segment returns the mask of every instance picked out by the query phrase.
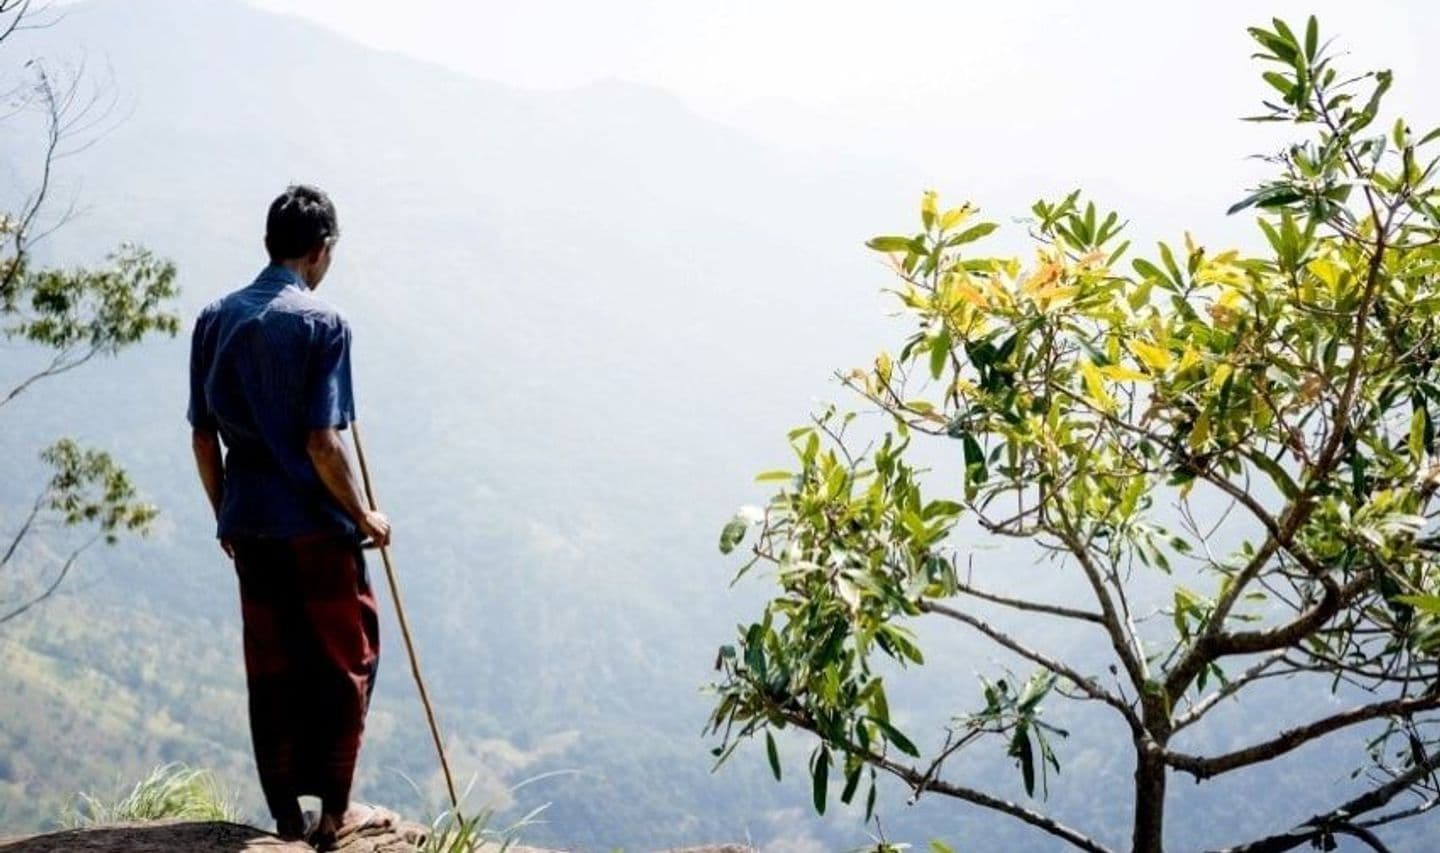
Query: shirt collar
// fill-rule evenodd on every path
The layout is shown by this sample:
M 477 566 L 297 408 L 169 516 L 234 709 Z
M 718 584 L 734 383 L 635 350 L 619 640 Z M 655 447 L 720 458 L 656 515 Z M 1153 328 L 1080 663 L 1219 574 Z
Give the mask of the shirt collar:
M 297 274 L 285 266 L 273 263 L 268 265 L 259 273 L 252 286 L 260 286 L 268 288 L 281 289 L 292 286 L 302 289 L 307 289 L 306 281 Z

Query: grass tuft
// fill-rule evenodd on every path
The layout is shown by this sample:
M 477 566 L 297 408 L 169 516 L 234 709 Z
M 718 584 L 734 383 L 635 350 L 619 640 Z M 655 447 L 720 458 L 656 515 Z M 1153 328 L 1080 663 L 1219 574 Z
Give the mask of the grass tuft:
M 145 822 L 169 819 L 240 822 L 241 817 L 228 792 L 224 790 L 210 771 L 191 768 L 183 764 L 174 763 L 158 766 L 144 779 L 135 784 L 128 793 L 113 799 L 102 798 L 85 792 L 80 793 L 66 806 L 60 821 L 68 827 L 80 827 Z

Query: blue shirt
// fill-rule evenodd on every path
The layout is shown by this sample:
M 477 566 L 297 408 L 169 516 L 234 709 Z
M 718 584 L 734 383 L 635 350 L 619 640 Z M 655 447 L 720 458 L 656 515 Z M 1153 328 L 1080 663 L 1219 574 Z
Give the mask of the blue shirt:
M 305 448 L 310 429 L 345 428 L 355 418 L 350 363 L 351 329 L 335 308 L 313 294 L 302 279 L 281 265 L 266 266 L 253 283 L 205 307 L 197 319 L 192 339 L 188 420 L 194 428 L 217 430 L 226 448 L 223 496 L 218 518 L 218 535 L 223 538 L 238 536 L 288 537 L 325 532 L 355 534 L 355 525 L 326 489 Z

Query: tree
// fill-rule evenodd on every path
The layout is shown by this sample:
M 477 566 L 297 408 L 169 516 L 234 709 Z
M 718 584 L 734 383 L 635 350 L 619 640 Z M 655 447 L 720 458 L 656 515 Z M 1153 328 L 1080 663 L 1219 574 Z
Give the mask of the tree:
M 720 648 L 711 728 L 722 763 L 740 743 L 763 735 L 776 778 L 782 770 L 772 731 L 793 726 L 815 739 L 809 762 L 816 808 L 824 812 L 832 766 L 848 803 L 868 777 L 870 816 L 878 773 L 892 774 L 914 790 L 998 811 L 1085 850 L 1107 849 L 1091 835 L 1047 816 L 1035 802 L 1016 802 L 953 779 L 955 755 L 995 741 L 1017 765 L 1028 797 L 1043 798 L 1049 771 L 1060 769 L 1064 733 L 1042 715 L 1057 702 L 1089 703 L 1120 721 L 1134 759 L 1132 849 L 1163 849 L 1167 779 L 1176 772 L 1201 782 L 1286 755 L 1370 727 L 1372 747 L 1356 756 L 1365 790 L 1289 828 L 1234 849 L 1275 852 L 1348 835 L 1384 850 L 1375 829 L 1440 804 L 1436 711 L 1440 706 L 1440 509 L 1434 501 L 1440 482 L 1440 193 L 1434 182 L 1440 128 L 1417 139 L 1403 119 L 1381 132 L 1376 123 L 1391 73 L 1343 76 L 1312 18 L 1299 34 L 1280 20 L 1251 30 L 1272 96 L 1254 122 L 1289 122 L 1306 136 L 1270 158 L 1275 176 L 1229 211 L 1258 210 L 1267 253 L 1211 252 L 1191 239 L 1130 261 L 1121 219 L 1074 194 L 1032 207 L 1036 262 L 983 256 L 976 244 L 997 228 L 968 205 L 946 210 L 927 192 L 918 233 L 869 241 L 895 268 L 894 297 L 917 328 L 898 351 L 839 378 L 886 418 L 884 434 L 857 448 L 855 414 L 826 410 L 790 434 L 797 469 L 760 475 L 778 488 L 765 507 L 745 510 L 724 528 L 719 546 L 728 554 L 756 529 L 748 563 L 775 567 L 778 592 L 735 644 Z M 913 621 L 938 620 L 980 637 L 1036 670 L 1027 680 L 984 680 L 982 707 L 958 715 L 933 753 L 892 723 L 879 662 L 923 663 Z M 1312 718 L 1280 731 L 1279 709 L 1255 705 L 1250 718 L 1275 720 L 1274 734 L 1217 755 L 1187 752 L 1181 736 L 1223 704 L 1251 702 L 1259 683 L 1276 680 L 1336 693 Z M 1080 580 L 1085 600 L 1066 603 L 979 586 L 960 563 L 961 538 L 995 536 L 1025 543 Z M 1007 611 L 1032 629 L 1052 620 L 1094 631 L 1101 661 L 1037 646 L 993 617 Z M 961 482 L 937 481 L 912 461 L 921 443 L 954 449 Z M 1244 539 L 1232 553 L 1211 552 L 1219 524 Z
M 92 143 L 110 115 L 104 89 L 88 86 L 83 68 L 57 71 L 38 58 L 18 64 L 19 75 L 3 94 L 9 109 L 0 120 L 15 122 L 39 117 L 38 185 L 12 209 L 0 209 L 0 335 L 50 353 L 44 365 L 0 386 L 0 410 L 12 405 L 36 384 L 74 370 L 98 356 L 112 355 L 154 333 L 175 335 L 179 318 L 167 309 L 176 292 L 174 266 L 138 246 L 123 245 L 100 267 L 65 269 L 36 264 L 35 247 L 70 218 L 71 211 L 48 215 L 57 163 Z M 58 591 L 82 554 L 97 541 L 116 542 L 121 532 L 146 532 L 157 511 L 139 500 L 127 474 L 108 453 L 83 447 L 70 439 L 60 439 L 40 453 L 52 473 L 11 534 L 0 540 L 0 625 L 20 616 Z M 24 0 L 0 0 L 0 48 L 10 49 L 17 34 L 58 21 L 43 5 Z M 40 533 L 58 526 L 90 531 L 79 545 L 63 544 Z

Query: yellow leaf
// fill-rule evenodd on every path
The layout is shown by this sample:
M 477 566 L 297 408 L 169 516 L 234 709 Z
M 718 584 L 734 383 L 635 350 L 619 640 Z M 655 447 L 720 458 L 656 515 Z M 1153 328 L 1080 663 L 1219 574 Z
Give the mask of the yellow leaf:
M 1040 266 L 1029 276 L 1022 281 L 1020 287 L 1021 292 L 1032 296 L 1041 290 L 1055 282 L 1059 279 L 1063 269 L 1061 265 L 1052 261 L 1047 261 Z
M 940 227 L 942 231 L 951 229 L 957 226 L 969 218 L 973 211 L 968 203 L 961 207 L 948 210 L 944 212 L 940 219 Z
M 1200 353 L 1192 346 L 1186 348 L 1186 350 L 1176 368 L 1176 373 L 1183 373 L 1190 368 L 1201 362 L 1201 358 Z
M 976 307 L 981 308 L 988 308 L 988 303 L 983 294 L 972 284 L 967 281 L 961 281 L 956 283 L 955 288 L 955 292 L 958 297 Z
M 923 194 L 921 209 L 922 217 L 927 225 L 934 219 L 937 213 L 937 194 L 933 191 L 927 191 Z
M 1172 355 L 1167 349 L 1139 340 L 1130 340 L 1129 345 L 1131 350 L 1144 365 L 1154 371 L 1163 371 L 1169 368 L 1174 362 Z
M 1231 265 L 1211 261 L 1203 264 L 1196 275 L 1196 281 L 1201 283 L 1239 286 L 1247 283 L 1247 279 L 1243 271 L 1238 267 Z M 1222 296 L 1222 304 L 1231 304 L 1224 301 Z
M 883 352 L 875 359 L 875 365 L 876 373 L 882 384 L 888 384 L 891 378 L 893 366 L 892 361 L 888 353 Z
M 1098 368 L 1087 359 L 1080 361 L 1080 368 L 1088 396 L 1103 410 L 1109 412 L 1115 410 L 1116 404 L 1105 388 L 1102 376 Z
M 1208 410 L 1200 414 L 1193 427 L 1188 440 L 1189 446 L 1194 450 L 1201 450 L 1209 439 L 1211 431 L 1210 427 L 1211 423 Z
M 1220 389 L 1233 372 L 1233 367 L 1228 363 L 1221 363 L 1216 368 L 1210 380 L 1209 386 L 1212 391 Z
M 1118 365 L 1109 365 L 1099 369 L 1103 376 L 1114 381 L 1151 381 L 1151 377 L 1134 369 Z
M 1048 309 L 1052 304 L 1066 302 L 1075 296 L 1081 288 L 1075 285 L 1065 286 L 1055 283 L 1042 288 L 1031 294 L 1031 298 L 1043 309 Z

